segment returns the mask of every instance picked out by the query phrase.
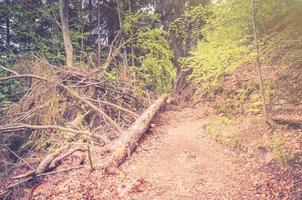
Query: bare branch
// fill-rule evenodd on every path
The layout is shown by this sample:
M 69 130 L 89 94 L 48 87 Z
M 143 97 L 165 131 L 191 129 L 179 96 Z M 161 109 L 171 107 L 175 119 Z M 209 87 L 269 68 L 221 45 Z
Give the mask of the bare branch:
M 99 115 L 109 122 L 119 133 L 122 133 L 122 128 L 114 121 L 103 111 L 93 104 L 84 98 L 82 97 L 77 93 L 64 85 L 60 84 L 61 87 L 63 88 L 71 95 L 75 98 L 89 106 L 92 109 Z
M 1 65 L 0 64 L 0 68 L 1 68 L 6 71 L 7 71 L 16 75 L 19 75 L 17 72 L 7 68 Z
M 53 129 L 62 131 L 72 133 L 78 134 L 82 134 L 86 135 L 90 133 L 86 131 L 77 130 L 63 127 L 62 127 L 54 125 L 46 125 L 42 126 L 38 125 L 20 124 L 18 125 L 10 125 L 0 126 L 0 133 L 9 133 L 24 130 L 38 130 Z
M 18 75 L 5 77 L 0 78 L 0 82 L 5 81 L 7 81 L 13 79 L 28 78 L 32 78 L 37 79 L 43 81 L 48 81 L 47 79 L 40 76 L 35 75 L 31 74 L 20 74 L 22 75 Z
M 100 100 L 96 100 L 88 98 L 85 98 L 88 100 L 96 103 L 100 103 L 102 104 L 111 106 L 119 110 L 123 111 L 132 115 L 133 117 L 138 118 L 139 116 L 139 115 L 127 109 L 115 104 L 105 101 Z

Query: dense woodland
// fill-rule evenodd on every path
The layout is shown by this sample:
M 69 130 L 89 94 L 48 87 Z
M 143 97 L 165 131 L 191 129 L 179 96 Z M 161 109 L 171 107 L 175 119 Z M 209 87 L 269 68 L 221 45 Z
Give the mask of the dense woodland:
M 202 126 L 206 136 L 236 151 L 261 153 L 265 160 L 265 173 L 275 177 L 262 182 L 265 186 L 256 188 L 265 195 L 260 199 L 302 199 L 302 131 L 302 1 L 298 0 L 156 0 L 150 1 L 136 0 L 0 0 L 0 176 L 3 180 L 0 189 L 0 198 L 17 199 L 25 195 L 24 187 L 30 188 L 35 180 L 55 171 L 62 161 L 75 153 L 84 154 L 83 163 L 73 170 L 87 166 L 91 171 L 102 169 L 108 174 L 116 174 L 117 169 L 134 150 L 150 125 L 155 115 L 169 109 L 182 110 L 185 106 L 195 110 L 210 108 L 211 120 Z M 106 156 L 112 158 L 107 163 Z

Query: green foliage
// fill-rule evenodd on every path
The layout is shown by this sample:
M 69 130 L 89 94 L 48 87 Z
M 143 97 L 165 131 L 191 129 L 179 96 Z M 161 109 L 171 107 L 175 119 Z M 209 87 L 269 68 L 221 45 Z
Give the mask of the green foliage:
M 10 104 L 10 103 L 6 95 L 4 95 L 1 91 L 0 94 L 0 116 L 2 111 L 3 112 L 6 111 Z
M 146 13 L 138 13 L 131 15 L 127 16 L 125 22 L 123 26 L 125 32 L 130 38 L 132 33 L 135 39 L 132 42 L 132 44 L 135 49 L 135 55 L 137 63 L 137 66 L 132 66 L 130 70 L 135 73 L 138 80 L 142 82 L 142 87 L 149 90 L 156 92 L 168 92 L 171 90 L 173 81 L 175 77 L 175 70 L 172 62 L 173 54 L 166 39 L 166 32 L 155 26 L 159 21 L 155 15 L 151 15 Z
M 235 119 L 231 117 L 218 117 L 212 120 L 208 123 L 203 126 L 205 133 L 211 137 L 216 140 L 216 141 L 228 146 L 236 146 L 237 142 L 238 144 L 238 139 L 236 136 L 236 131 L 230 127 L 235 124 Z
M 156 15 L 143 12 L 136 12 L 138 13 L 129 14 L 126 16 L 123 22 L 123 32 L 128 35 L 132 34 L 141 30 L 138 29 L 148 29 L 152 27 L 156 23 L 160 23 L 160 21 L 158 17 Z
M 0 84 L 0 115 L 8 109 L 12 102 L 11 101 L 9 98 L 9 96 L 16 92 L 17 92 L 18 89 L 20 89 L 16 83 L 12 81 L 7 81 L 9 82 L 1 83 Z M 16 57 L 12 54 L 8 54 L 3 58 L 0 57 L 0 65 L 9 68 L 15 63 Z M 0 68 L 0 77 L 6 76 L 7 74 L 8 73 Z
M 191 79 L 194 80 L 199 86 L 201 92 L 212 92 L 217 90 L 221 85 L 221 77 L 226 74 L 232 72 L 236 67 L 250 59 L 251 57 L 248 47 L 240 44 L 245 40 L 249 33 L 250 27 L 250 5 L 244 1 L 227 1 L 226 3 L 214 4 L 208 7 L 208 12 L 212 14 L 206 18 L 206 24 L 201 31 L 204 38 L 198 42 L 197 47 L 192 51 L 192 55 L 189 57 L 181 60 L 181 63 L 192 69 Z
M 107 79 L 112 81 L 116 81 L 117 79 L 117 71 L 113 70 L 110 72 L 105 72 L 105 74 L 104 74 Z
M 283 139 L 279 137 L 278 137 L 271 139 L 269 146 L 274 156 L 274 160 L 278 163 L 283 164 L 289 164 L 296 159 L 296 155 L 293 153 L 292 149 L 286 147 L 286 145 Z
M 230 73 L 240 65 L 248 61 L 255 59 L 256 54 L 252 44 L 252 38 L 251 1 L 233 0 L 228 0 L 212 4 L 204 10 L 199 12 L 203 18 L 205 24 L 199 32 L 200 32 L 203 37 L 198 43 L 196 47 L 192 49 L 191 56 L 180 59 L 180 62 L 184 67 L 192 69 L 191 79 L 199 86 L 200 92 L 204 93 L 217 91 L 221 86 L 221 78 L 225 75 Z M 263 0 L 265 1 L 256 2 L 257 22 L 257 26 L 260 28 L 259 35 L 266 33 L 271 26 L 272 22 L 278 18 L 283 16 L 289 8 L 293 7 L 290 2 L 286 1 L 272 0 Z M 191 14 L 195 12 L 196 8 L 191 10 Z M 183 26 L 178 21 L 179 27 L 183 27 Z
M 169 31 L 170 35 L 172 35 L 176 38 L 178 42 L 181 41 L 182 49 L 183 47 L 185 51 L 190 49 L 191 45 L 192 45 L 192 41 L 194 41 L 201 37 L 201 29 L 204 24 L 205 19 L 209 14 L 207 10 L 204 7 L 200 5 L 201 6 L 194 7 L 191 9 L 186 10 L 182 15 L 171 23 L 169 27 Z
M 241 84 L 238 88 L 231 90 L 222 96 L 222 98 L 218 99 L 216 104 L 215 106 L 218 111 L 229 115 L 244 114 L 259 114 L 261 110 L 262 103 L 261 99 L 259 95 L 259 87 L 258 83 L 254 82 L 247 82 L 249 83 Z M 273 94 L 272 88 L 269 87 L 269 84 L 265 84 L 268 86 L 265 89 L 265 96 L 269 97 Z M 267 98 L 267 101 L 271 99 Z

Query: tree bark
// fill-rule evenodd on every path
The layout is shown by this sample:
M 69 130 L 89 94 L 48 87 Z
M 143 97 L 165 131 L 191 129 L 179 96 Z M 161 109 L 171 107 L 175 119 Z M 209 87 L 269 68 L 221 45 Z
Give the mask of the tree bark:
M 127 50 L 125 45 L 121 50 L 124 57 L 123 61 L 122 76 L 121 75 L 122 80 L 127 80 L 128 71 L 128 67 Z M 117 5 L 117 9 L 119 21 L 119 27 L 121 32 L 123 32 L 123 28 L 122 26 L 123 24 L 121 10 L 123 6 L 120 5 L 120 0 L 116 0 Z M 124 43 L 125 40 L 124 35 L 123 33 L 122 36 L 121 43 Z
M 151 122 L 157 113 L 164 104 L 166 101 L 168 97 L 168 95 L 162 95 L 159 99 L 146 110 L 134 123 L 129 129 L 124 132 L 119 141 L 119 145 L 116 151 L 114 152 L 112 157 L 109 162 L 106 166 L 105 168 L 105 172 L 109 174 L 113 174 L 115 173 L 117 168 L 125 161 L 127 157 L 130 157 L 130 155 L 135 149 L 138 143 L 141 139 L 149 127 Z
M 134 47 L 132 39 L 130 40 L 131 52 L 131 65 L 132 67 L 135 66 L 135 62 L 134 57 L 135 56 L 134 53 Z M 130 0 L 128 1 L 129 7 L 129 13 L 132 14 L 132 8 L 131 1 Z M 133 31 L 131 29 L 130 33 L 132 37 L 133 35 Z
M 59 0 L 59 5 L 60 15 L 62 27 L 62 31 L 64 43 L 66 55 L 66 63 L 68 67 L 72 67 L 74 66 L 73 55 L 73 48 L 72 44 L 69 30 L 68 13 L 68 0 Z
M 7 17 L 6 20 L 6 46 L 9 47 L 10 45 L 10 24 L 9 17 Z
M 101 21 L 100 16 L 101 18 L 100 11 L 100 0 L 98 0 L 97 5 L 97 23 L 98 37 L 97 46 L 98 44 L 97 51 L 97 67 L 100 67 L 101 63 L 100 57 L 101 53 L 101 40 L 100 42 L 101 38 L 100 25 L 100 19 Z
M 252 2 L 252 18 L 253 26 L 254 42 L 255 44 L 257 57 L 256 58 L 256 66 L 258 73 L 259 84 L 260 90 L 260 97 L 261 95 L 263 113 L 267 122 L 272 126 L 271 120 L 268 114 L 266 106 L 266 102 L 265 98 L 264 87 L 263 76 L 261 66 L 260 57 L 260 53 L 258 40 L 257 35 L 256 17 L 255 6 L 255 0 L 251 0 Z

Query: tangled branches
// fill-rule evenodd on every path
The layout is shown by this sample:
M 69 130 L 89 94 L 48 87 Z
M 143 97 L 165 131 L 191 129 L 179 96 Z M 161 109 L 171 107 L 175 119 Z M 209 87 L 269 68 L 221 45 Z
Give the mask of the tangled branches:
M 0 119 L 0 141 L 2 146 L 9 148 L 21 154 L 28 151 L 28 149 L 20 151 L 28 142 L 28 140 L 35 140 L 45 134 L 56 139 L 51 142 L 51 146 L 65 146 L 72 143 L 81 144 L 87 143 L 85 151 L 90 152 L 89 147 L 92 143 L 102 146 L 108 146 L 121 134 L 123 130 L 128 128 L 144 109 L 146 104 L 144 99 L 138 96 L 132 87 L 124 83 L 114 82 L 107 79 L 98 71 L 81 71 L 77 68 L 69 69 L 58 68 L 42 60 L 37 60 L 29 65 L 27 69 L 11 69 L 1 68 L 7 72 L 7 76 L 0 78 L 0 85 L 4 84 L 8 81 L 13 81 L 24 87 L 25 94 L 20 98 L 16 104 L 12 105 Z M 5 163 L 12 153 L 4 150 L 1 152 L 0 163 Z M 22 140 L 18 138 L 20 135 L 24 136 Z M 46 168 L 39 173 L 40 174 L 44 173 Z

